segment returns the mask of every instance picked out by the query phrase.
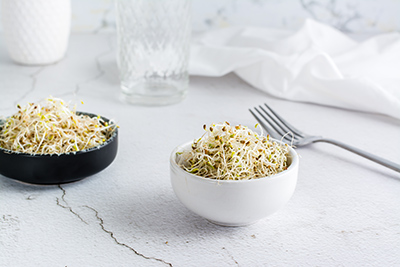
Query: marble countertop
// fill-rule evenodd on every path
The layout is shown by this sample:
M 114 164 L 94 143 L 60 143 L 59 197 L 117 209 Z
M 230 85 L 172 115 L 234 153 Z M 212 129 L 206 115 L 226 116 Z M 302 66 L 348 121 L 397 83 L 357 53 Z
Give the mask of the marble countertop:
M 340 140 L 394 161 L 400 162 L 400 121 L 384 116 L 277 99 L 251 87 L 234 75 L 228 75 L 219 78 L 191 77 L 189 94 L 183 102 L 175 105 L 159 107 L 132 106 L 121 102 L 118 75 L 115 59 L 115 34 L 72 34 L 67 56 L 57 64 L 40 67 L 17 66 L 8 57 L 4 44 L 0 40 L 0 113 L 6 116 L 16 112 L 15 105 L 34 102 L 51 95 L 79 103 L 78 110 L 96 113 L 116 120 L 120 126 L 118 155 L 112 165 L 100 173 L 75 183 L 51 186 L 26 185 L 0 175 L 0 266 L 277 266 L 400 266 L 400 174 L 329 144 L 319 143 L 297 150 L 301 157 L 298 184 L 292 199 L 282 210 L 265 219 L 247 227 L 223 227 L 215 225 L 187 210 L 174 195 L 169 178 L 169 155 L 175 146 L 198 137 L 203 133 L 202 125 L 223 121 L 251 126 L 257 124 L 247 108 L 266 102 L 304 131 Z

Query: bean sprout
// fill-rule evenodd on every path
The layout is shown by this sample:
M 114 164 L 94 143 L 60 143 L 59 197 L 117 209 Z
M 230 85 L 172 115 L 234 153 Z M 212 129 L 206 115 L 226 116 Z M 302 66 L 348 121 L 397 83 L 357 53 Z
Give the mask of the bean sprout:
M 220 124 L 213 124 L 211 127 L 203 126 L 205 132 L 203 136 L 193 142 L 189 150 L 177 152 L 178 156 L 178 165 L 188 172 L 202 177 L 220 180 L 246 180 L 270 176 L 286 170 L 288 166 L 289 148 L 287 144 L 283 145 L 272 140 L 268 136 L 259 135 L 242 125 L 232 126 L 227 122 Z
M 68 107 L 61 99 L 50 97 L 37 104 L 30 103 L 23 107 L 17 104 L 18 112 L 11 116 L 3 120 L 0 126 L 0 147 L 15 152 L 34 154 L 56 154 L 73 153 L 95 147 L 105 142 L 109 139 L 117 126 L 111 121 L 104 121 L 100 116 L 94 117 L 76 113 L 76 104 L 72 111 Z

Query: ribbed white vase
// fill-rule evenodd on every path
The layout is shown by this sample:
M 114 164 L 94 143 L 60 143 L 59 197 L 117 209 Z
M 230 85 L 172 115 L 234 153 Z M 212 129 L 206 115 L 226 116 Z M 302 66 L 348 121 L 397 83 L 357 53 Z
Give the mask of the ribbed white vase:
M 5 38 L 10 57 L 17 63 L 29 65 L 42 65 L 54 63 L 63 58 L 66 52 L 70 33 L 71 15 L 71 7 L 70 0 L 2 0 L 1 13 L 2 24 Z

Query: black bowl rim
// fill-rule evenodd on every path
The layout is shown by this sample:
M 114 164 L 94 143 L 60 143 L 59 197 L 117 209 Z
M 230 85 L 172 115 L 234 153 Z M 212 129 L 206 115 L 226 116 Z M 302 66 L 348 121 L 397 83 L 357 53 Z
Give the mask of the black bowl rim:
M 106 146 L 110 143 L 113 142 L 116 137 L 118 133 L 118 129 L 117 125 L 116 125 L 112 134 L 105 142 L 97 146 L 87 149 L 75 152 L 64 153 L 60 154 L 32 154 L 20 152 L 18 152 L 6 149 L 0 147 L 0 152 L 6 154 L 14 154 L 20 156 L 37 158 L 44 157 L 51 157 L 66 156 L 77 155 L 92 152 L 90 151 L 101 149 L 101 148 Z M 100 115 L 86 112 L 76 111 L 76 114 L 81 115 L 86 115 L 90 117 L 96 117 Z M 107 118 L 105 118 L 107 117 L 100 116 L 105 122 L 109 122 L 111 120 Z M 1 119 L 0 120 L 0 128 L 5 121 L 5 120 Z

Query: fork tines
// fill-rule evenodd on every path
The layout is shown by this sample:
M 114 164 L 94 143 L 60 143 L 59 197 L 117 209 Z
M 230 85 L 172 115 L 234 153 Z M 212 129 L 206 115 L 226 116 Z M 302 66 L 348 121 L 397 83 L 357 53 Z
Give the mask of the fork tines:
M 294 140 L 304 137 L 303 133 L 291 125 L 275 112 L 266 104 L 264 102 L 264 106 L 253 107 L 256 112 L 253 112 L 250 108 L 249 110 L 259 123 L 267 132 L 271 136 L 276 139 L 281 139 L 286 143 L 290 143 Z

